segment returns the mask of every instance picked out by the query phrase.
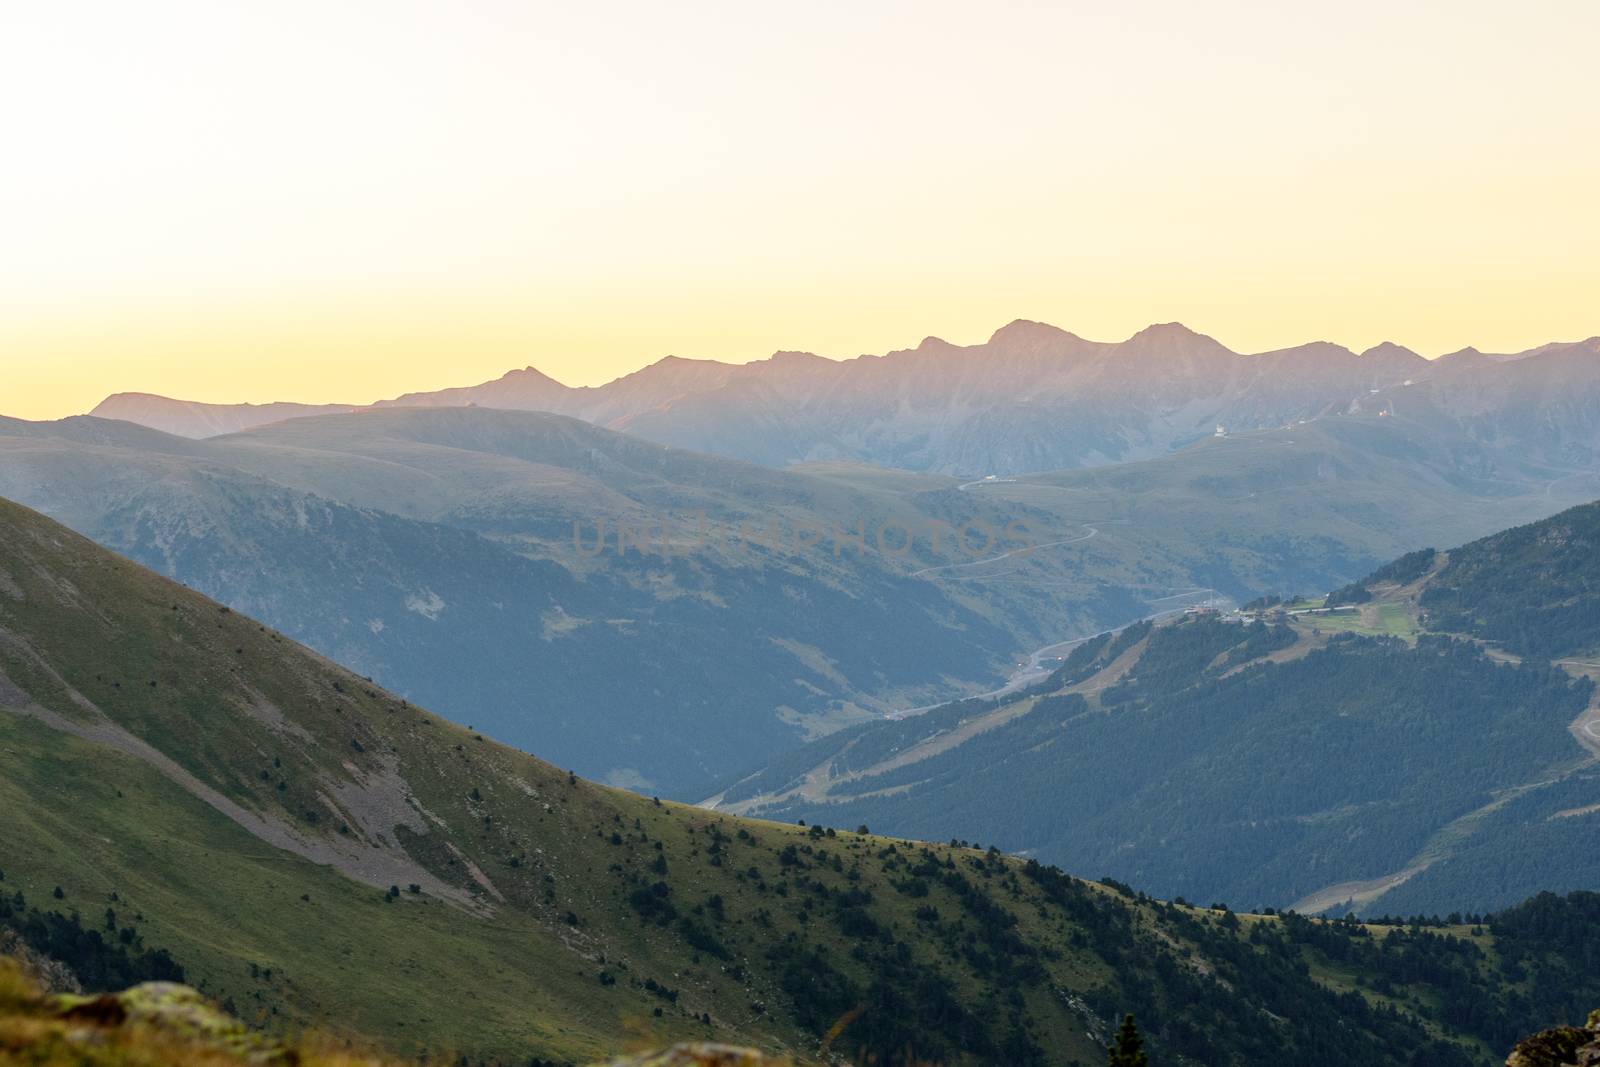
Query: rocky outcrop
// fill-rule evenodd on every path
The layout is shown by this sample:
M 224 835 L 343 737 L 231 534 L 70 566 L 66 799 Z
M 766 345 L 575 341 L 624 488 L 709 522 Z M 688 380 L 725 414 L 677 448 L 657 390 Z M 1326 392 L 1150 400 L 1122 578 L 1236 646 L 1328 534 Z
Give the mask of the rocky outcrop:
M 221 1053 L 249 1064 L 298 1063 L 298 1055 L 279 1043 L 251 1029 L 187 986 L 164 982 L 144 983 L 119 993 L 98 995 L 62 995 L 52 998 L 47 1005 L 56 1017 L 68 1023 L 99 1027 L 135 1026 L 148 1028 L 198 1048 Z
M 1585 1027 L 1563 1027 L 1543 1031 L 1520 1042 L 1506 1061 L 1507 1067 L 1595 1067 L 1600 1064 L 1600 1009 L 1591 1013 Z
M 30 946 L 13 930 L 0 927 L 0 957 L 9 956 L 15 961 L 24 978 L 47 993 L 81 993 L 81 986 L 72 969 L 65 964 L 36 951 Z
M 338 1050 L 286 1043 L 250 1028 L 192 988 L 174 983 L 152 982 L 109 994 L 48 993 L 46 982 L 60 979 L 61 975 L 40 974 L 38 957 L 0 955 L 0 1064 L 27 1064 L 42 1067 L 249 1067 L 382 1067 L 381 1061 Z

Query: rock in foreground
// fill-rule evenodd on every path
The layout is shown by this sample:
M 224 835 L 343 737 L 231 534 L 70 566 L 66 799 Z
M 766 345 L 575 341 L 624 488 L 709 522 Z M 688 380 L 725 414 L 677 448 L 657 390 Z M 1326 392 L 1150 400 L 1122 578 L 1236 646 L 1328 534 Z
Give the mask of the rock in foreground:
M 1563 1027 L 1543 1031 L 1519 1043 L 1506 1061 L 1508 1067 L 1593 1067 L 1600 1064 L 1600 1010 L 1591 1012 L 1586 1027 Z

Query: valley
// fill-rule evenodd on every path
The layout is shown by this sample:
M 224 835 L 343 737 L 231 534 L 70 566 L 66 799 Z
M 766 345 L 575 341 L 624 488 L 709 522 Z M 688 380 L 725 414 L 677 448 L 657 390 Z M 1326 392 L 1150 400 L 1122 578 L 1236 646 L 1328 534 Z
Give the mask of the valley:
M 1423 1051 L 1465 1065 L 1492 1062 L 1494 1050 L 1600 988 L 1582 982 L 1555 998 L 1508 998 L 1503 958 L 1564 974 L 1566 952 L 1600 937 L 1600 919 L 1583 896 L 1538 906 L 1594 932 L 1563 948 L 1540 943 L 1516 908 L 1479 927 L 1366 927 L 1170 904 L 966 843 L 939 845 L 819 825 L 750 821 L 601 787 L 431 715 L 239 614 L 108 553 L 26 509 L 0 502 L 0 837 L 5 843 L 0 925 L 15 921 L 34 953 L 59 951 L 86 974 L 181 976 L 269 1038 L 307 1026 L 390 1053 L 577 1064 L 614 1053 L 624 1044 L 721 1037 L 810 1060 L 843 1049 L 858 1060 L 906 1049 L 943 1061 L 1061 1064 L 1094 1060 L 1120 1011 L 1136 1011 L 1162 1056 L 1398 1064 Z M 1482 987 L 1470 1027 L 1451 1023 L 1442 995 L 1473 974 Z M 99 917 L 120 944 L 161 949 L 130 957 L 75 925 Z M 1225 1022 L 1267 1012 L 1296 1024 L 1257 1030 Z M 440 1009 L 440 988 L 471 1010 Z M 1372 991 L 1352 992 L 1352 973 Z
M 811 737 L 958 697 L 1003 690 L 1017 665 L 1056 645 L 1195 599 L 1186 592 L 1214 586 L 1213 599 L 1242 602 L 1273 588 L 1328 589 L 1425 538 L 1463 539 L 1556 510 L 1566 501 L 1541 466 L 1397 418 L 1338 417 L 1238 440 L 1209 438 L 1161 460 L 971 484 L 942 476 L 822 462 L 778 471 L 650 444 L 558 415 L 468 408 L 408 408 L 309 416 L 206 440 L 186 440 L 122 422 L 85 418 L 45 424 L 0 420 L 0 492 L 41 509 L 112 548 L 265 620 L 403 694 L 600 779 L 693 802 L 717 791 L 730 773 Z

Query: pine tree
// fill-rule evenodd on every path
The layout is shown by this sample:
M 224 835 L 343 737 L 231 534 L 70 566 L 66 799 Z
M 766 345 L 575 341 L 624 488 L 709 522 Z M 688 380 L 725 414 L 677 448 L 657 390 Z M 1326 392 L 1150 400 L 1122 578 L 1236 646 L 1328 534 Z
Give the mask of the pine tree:
M 1117 1035 L 1115 1044 L 1108 1048 L 1108 1059 L 1109 1067 L 1148 1067 L 1149 1061 L 1143 1046 L 1143 1041 L 1138 1032 L 1133 1014 L 1127 1014 Z

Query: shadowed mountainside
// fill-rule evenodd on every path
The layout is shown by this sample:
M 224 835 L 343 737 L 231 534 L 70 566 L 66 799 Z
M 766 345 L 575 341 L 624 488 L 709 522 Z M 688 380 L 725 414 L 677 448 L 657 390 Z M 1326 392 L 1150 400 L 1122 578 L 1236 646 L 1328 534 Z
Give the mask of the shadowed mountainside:
M 0 419 L 0 490 L 145 564 L 256 616 L 415 700 L 611 782 L 696 800 L 717 780 L 808 737 L 883 715 L 1044 675 L 1027 664 L 1031 650 L 1205 598 L 1244 601 L 1271 590 L 1335 586 L 1420 543 L 1450 543 L 1551 513 L 1589 482 L 1399 416 L 1332 416 L 1289 429 L 1206 439 L 1173 456 L 1091 470 L 972 482 L 844 464 L 812 464 L 781 471 L 652 444 L 556 414 L 459 408 L 376 411 L 296 420 L 199 442 L 94 417 L 39 424 Z
M 1600 600 L 1596 594 L 1600 504 L 1590 504 L 1441 553 L 1419 549 L 1328 597 L 1271 604 L 1246 616 L 1193 618 L 1101 636 L 1071 648 L 1050 680 L 1022 697 L 948 705 L 902 721 L 851 727 L 777 759 L 717 793 L 722 808 L 772 817 L 867 822 L 899 833 L 971 836 L 1072 868 L 1101 870 L 1164 894 L 1320 910 L 1358 908 L 1365 914 L 1470 913 L 1507 905 L 1543 889 L 1585 889 L 1600 873 L 1589 839 L 1600 816 L 1600 689 Z

